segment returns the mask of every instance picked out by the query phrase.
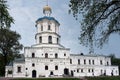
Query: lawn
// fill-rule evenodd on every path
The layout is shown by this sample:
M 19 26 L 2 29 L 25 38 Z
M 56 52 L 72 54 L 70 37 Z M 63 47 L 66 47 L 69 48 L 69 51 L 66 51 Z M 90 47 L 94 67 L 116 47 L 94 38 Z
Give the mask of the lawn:
M 86 79 L 91 80 L 120 80 L 120 76 L 113 76 L 115 77 L 112 76 L 110 77 L 89 77 Z
M 37 79 L 33 78 L 20 78 L 22 79 L 18 78 L 20 79 L 14 78 L 16 79 L 10 79 L 13 80 L 81 80 L 77 78 L 35 78 Z
M 10 79 L 13 80 L 83 80 L 79 78 L 13 78 L 15 79 Z M 86 80 L 120 80 L 120 76 L 112 77 L 114 76 L 110 77 L 86 77 Z

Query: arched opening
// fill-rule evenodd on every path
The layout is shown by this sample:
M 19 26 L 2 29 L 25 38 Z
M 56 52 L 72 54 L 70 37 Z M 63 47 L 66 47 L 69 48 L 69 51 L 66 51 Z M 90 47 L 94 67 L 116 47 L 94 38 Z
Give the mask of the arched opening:
M 74 76 L 74 73 L 71 69 L 71 76 Z
M 80 66 L 80 59 L 78 59 L 78 63 Z
M 43 25 L 41 25 L 41 31 L 43 31 Z
M 32 53 L 32 58 L 36 57 L 35 56 L 35 53 Z
M 54 75 L 53 70 L 52 72 L 51 70 L 50 75 Z
M 57 44 L 59 44 L 59 38 L 57 38 Z
M 45 53 L 45 58 L 48 58 L 48 53 Z
M 70 59 L 70 64 L 72 64 L 72 59 Z
M 48 26 L 48 30 L 51 30 L 51 26 L 49 24 Z
M 36 70 L 33 70 L 32 73 L 32 77 L 35 78 L 37 74 Z
M 69 69 L 67 68 L 64 69 L 64 74 L 67 75 L 69 75 Z
M 39 43 L 42 43 L 42 37 L 40 35 L 39 39 Z
M 56 52 L 55 54 L 55 58 L 58 58 L 58 54 Z
M 49 36 L 48 39 L 48 43 L 51 44 L 52 44 L 52 36 Z

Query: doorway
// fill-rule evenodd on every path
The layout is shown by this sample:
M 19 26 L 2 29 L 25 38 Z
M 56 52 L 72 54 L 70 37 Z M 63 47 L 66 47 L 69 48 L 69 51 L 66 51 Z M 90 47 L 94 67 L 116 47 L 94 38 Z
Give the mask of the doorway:
M 67 68 L 64 69 L 64 74 L 67 75 L 69 75 L 69 69 Z
M 32 73 L 32 77 L 35 78 L 36 78 L 36 73 L 37 75 L 36 70 L 33 70 Z

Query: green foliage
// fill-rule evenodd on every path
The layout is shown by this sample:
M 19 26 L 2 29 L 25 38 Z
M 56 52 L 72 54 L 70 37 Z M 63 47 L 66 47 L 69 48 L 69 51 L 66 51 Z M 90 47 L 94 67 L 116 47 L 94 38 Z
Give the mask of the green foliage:
M 119 34 L 120 34 L 120 0 L 70 0 L 70 5 L 69 3 L 70 10 L 69 12 L 76 18 L 78 18 L 81 13 L 83 14 L 83 19 L 81 25 L 81 31 L 79 39 L 80 39 L 80 43 L 85 46 L 88 46 L 92 48 L 94 46 L 98 46 L 96 47 L 102 48 L 103 44 L 108 42 L 109 38 L 110 35 L 114 33 Z
M 110 54 L 109 56 L 111 59 L 111 65 L 119 66 L 119 76 L 120 74 L 120 58 L 115 58 L 117 57 L 113 54 Z
M 17 79 L 18 78 L 14 79 L 10 79 L 13 80 L 82 80 L 84 79 L 76 78 L 23 78 L 19 79 L 21 78 Z M 108 77 L 88 77 L 84 80 L 120 80 L 120 76 L 114 76 L 110 77 L 106 76 Z
M 21 38 L 19 34 L 14 31 L 12 31 L 8 29 L 0 29 L 0 46 L 1 56 L 3 63 L 1 63 L 1 67 L 2 66 L 4 67 L 0 69 L 3 70 L 5 70 L 5 66 L 10 62 L 13 60 L 16 55 L 16 53 L 19 53 L 19 50 L 22 49 L 22 45 L 19 43 L 19 39 Z
M 0 0 L 0 28 L 9 28 L 11 26 L 11 22 L 12 24 L 14 20 L 13 19 L 10 15 L 8 11 L 8 8 L 6 3 L 8 2 L 4 0 Z
M 120 76 L 114 76 L 110 77 L 89 77 L 86 79 L 91 80 L 120 80 Z
M 11 24 L 12 23 L 14 23 L 14 21 L 12 17 L 10 15 L 8 11 L 8 7 L 6 3 L 8 2 L 5 0 L 0 0 L 0 75 L 2 75 L 2 77 L 5 73 L 5 66 L 11 61 L 12 61 L 17 54 L 15 53 L 19 53 L 19 50 L 22 49 L 22 46 L 19 42 L 19 41 L 21 37 L 19 34 L 14 31 L 12 31 L 10 30 Z

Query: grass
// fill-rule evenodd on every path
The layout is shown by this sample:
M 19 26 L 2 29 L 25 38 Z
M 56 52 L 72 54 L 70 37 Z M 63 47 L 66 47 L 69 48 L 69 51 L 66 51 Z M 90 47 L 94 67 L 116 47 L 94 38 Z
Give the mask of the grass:
M 79 78 L 13 78 L 15 79 L 10 79 L 13 80 L 83 80 Z M 112 77 L 114 76 L 110 77 L 106 76 L 107 77 L 86 77 L 87 80 L 120 80 L 120 76 L 116 76 Z
M 20 78 L 18 79 L 16 78 L 11 80 L 81 80 L 77 78 L 35 78 L 37 79 L 33 78 Z
M 120 80 L 120 76 L 113 76 L 109 77 L 107 76 L 105 77 L 87 77 L 88 80 Z

